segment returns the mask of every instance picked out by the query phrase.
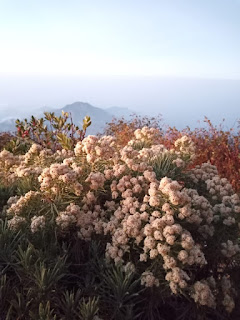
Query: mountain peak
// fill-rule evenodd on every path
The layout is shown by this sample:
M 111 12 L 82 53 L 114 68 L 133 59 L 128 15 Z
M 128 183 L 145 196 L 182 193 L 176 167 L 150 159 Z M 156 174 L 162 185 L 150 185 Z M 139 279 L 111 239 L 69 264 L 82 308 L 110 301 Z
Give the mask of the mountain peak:
M 103 131 L 107 123 L 112 121 L 113 117 L 121 118 L 123 116 L 128 119 L 129 114 L 134 112 L 126 108 L 114 107 L 106 109 L 95 107 L 88 103 L 78 101 L 71 104 L 69 104 L 62 108 L 54 109 L 48 107 L 44 108 L 41 108 L 41 112 L 37 114 L 33 114 L 39 118 L 43 116 L 43 112 L 47 111 L 54 112 L 56 116 L 60 116 L 62 114 L 62 110 L 71 113 L 72 118 L 74 124 L 78 125 L 81 127 L 83 119 L 87 116 L 90 116 L 91 118 L 92 125 L 88 128 L 87 133 L 90 134 L 95 134 L 99 133 Z M 14 131 L 15 127 L 15 119 L 10 120 L 1 122 L 0 131 Z M 24 117 L 29 117 L 29 114 Z
M 89 109 L 93 109 L 91 108 L 95 109 L 97 107 L 95 107 L 90 104 L 86 102 L 80 102 L 78 101 L 67 105 L 63 108 L 66 112 L 68 108 L 69 110 L 73 111 L 77 110 L 82 109 L 80 110 Z

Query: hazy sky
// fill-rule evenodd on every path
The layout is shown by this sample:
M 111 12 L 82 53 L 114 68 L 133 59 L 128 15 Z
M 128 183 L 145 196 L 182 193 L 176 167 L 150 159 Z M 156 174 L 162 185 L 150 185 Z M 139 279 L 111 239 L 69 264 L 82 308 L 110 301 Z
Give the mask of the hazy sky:
M 87 0 L 0 0 L 0 73 L 7 74 L 82 75 L 157 75 L 224 78 L 240 79 L 240 0 L 234 0 Z
M 88 102 L 98 107 L 121 106 L 152 115 L 159 113 L 174 124 L 190 124 L 206 115 L 216 122 L 226 117 L 231 125 L 240 115 L 240 0 L 0 0 L 0 110 L 4 116 L 11 117 L 22 111 L 44 106 L 59 107 L 78 101 Z

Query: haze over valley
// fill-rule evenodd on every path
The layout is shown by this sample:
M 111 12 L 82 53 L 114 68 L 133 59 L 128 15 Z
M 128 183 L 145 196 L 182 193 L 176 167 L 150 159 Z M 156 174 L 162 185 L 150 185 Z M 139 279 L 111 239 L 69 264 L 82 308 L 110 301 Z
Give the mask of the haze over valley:
M 118 106 L 109 113 L 112 115 L 129 118 L 130 114 L 134 113 L 151 116 L 161 114 L 165 123 L 180 129 L 188 125 L 192 128 L 199 126 L 199 121 L 203 122 L 205 115 L 217 126 L 225 117 L 225 124 L 226 128 L 236 125 L 236 120 L 240 118 L 240 80 L 161 77 L 76 77 L 25 76 L 21 77 L 12 75 L 4 77 L 0 76 L 0 131 L 4 130 L 15 121 L 11 119 L 28 117 L 32 114 L 39 116 L 45 111 L 55 111 L 75 102 L 80 101 L 86 102 L 95 107 L 105 109 L 115 106 Z M 103 127 L 105 117 L 101 116 L 101 124 L 97 124 L 99 119 L 94 118 L 93 110 L 79 109 L 79 113 L 82 117 L 84 112 L 93 117 L 93 126 Z M 111 117 L 106 109 L 106 122 L 110 121 Z

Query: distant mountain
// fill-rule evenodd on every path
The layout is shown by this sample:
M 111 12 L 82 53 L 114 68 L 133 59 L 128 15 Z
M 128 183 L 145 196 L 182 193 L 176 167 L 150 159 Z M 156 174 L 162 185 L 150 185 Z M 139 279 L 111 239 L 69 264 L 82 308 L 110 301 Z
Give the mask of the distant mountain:
M 6 132 L 11 131 L 11 132 L 15 130 L 15 119 L 11 118 L 7 119 L 6 119 L 2 121 L 0 121 L 0 132 Z
M 36 118 L 40 118 L 44 116 L 44 112 L 54 112 L 59 109 L 58 108 L 54 108 L 45 106 L 44 107 L 38 108 L 36 110 L 26 113 L 28 114 L 24 117 L 26 118 L 26 117 L 28 118 L 32 116 L 33 114 Z
M 73 122 L 74 124 L 79 125 L 80 128 L 83 120 L 86 115 L 90 116 L 92 124 L 91 125 L 87 130 L 88 135 L 89 134 L 96 134 L 103 131 L 104 127 L 105 127 L 106 123 L 111 121 L 113 117 L 111 114 L 100 108 L 95 107 L 89 104 L 90 103 L 79 102 L 75 102 L 75 103 L 65 106 L 64 108 L 60 110 L 55 112 L 56 115 L 61 113 L 63 109 L 66 112 L 70 112 L 72 116 Z
M 96 134 L 102 132 L 107 122 L 109 122 L 114 118 L 112 117 L 120 118 L 124 116 L 127 120 L 134 112 L 126 108 L 117 107 L 113 107 L 105 109 L 95 107 L 88 103 L 84 102 L 76 102 L 71 104 L 67 105 L 63 108 L 58 109 L 47 107 L 43 107 L 39 109 L 25 115 L 24 118 L 29 118 L 30 114 L 34 115 L 35 117 L 39 118 L 44 116 L 44 112 L 54 112 L 56 116 L 60 116 L 63 111 L 71 113 L 73 121 L 73 123 L 77 125 L 81 128 L 82 122 L 86 115 L 90 116 L 92 122 L 91 126 L 87 130 L 87 134 Z M 0 120 L 0 131 L 15 131 L 15 119 L 11 118 L 12 119 L 8 119 Z

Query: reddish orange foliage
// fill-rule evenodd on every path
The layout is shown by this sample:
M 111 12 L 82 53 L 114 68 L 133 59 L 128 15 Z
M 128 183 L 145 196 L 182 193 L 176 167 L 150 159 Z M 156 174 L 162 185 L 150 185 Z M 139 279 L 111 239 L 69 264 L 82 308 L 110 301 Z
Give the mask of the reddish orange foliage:
M 104 133 L 106 135 L 112 135 L 116 137 L 118 142 L 120 146 L 125 146 L 129 140 L 131 140 L 134 136 L 134 131 L 139 128 L 146 126 L 155 128 L 159 128 L 161 131 L 161 121 L 162 123 L 161 114 L 156 117 L 148 117 L 146 116 L 142 117 L 137 115 L 133 115 L 131 119 L 132 120 L 126 120 L 123 116 L 121 119 L 113 118 L 112 122 L 108 123 L 107 124 Z
M 210 120 L 206 118 L 205 121 L 208 125 L 207 129 L 199 129 L 189 133 L 195 143 L 197 150 L 197 156 L 194 164 L 199 164 L 204 162 L 209 161 L 216 166 L 220 175 L 227 178 L 232 184 L 236 191 L 240 191 L 240 132 L 234 133 L 233 127 L 229 131 L 224 131 L 221 126 L 219 127 L 214 127 Z
M 174 127 L 172 128 L 168 126 L 163 130 L 159 143 L 163 144 L 169 148 L 173 146 L 175 140 L 184 135 L 190 136 L 196 145 L 196 157 L 194 161 L 193 166 L 209 161 L 212 164 L 216 166 L 219 172 L 220 176 L 225 177 L 229 180 L 238 193 L 240 190 L 240 131 L 234 132 L 233 128 L 227 131 L 223 131 L 223 126 L 215 127 L 213 125 L 209 119 L 205 118 L 206 128 L 200 128 L 192 130 L 188 127 L 183 130 L 178 130 Z M 108 123 L 105 134 L 115 135 L 119 143 L 123 145 L 133 138 L 133 133 L 137 128 L 141 128 L 145 125 L 149 126 L 160 127 L 160 119 L 136 117 L 127 122 L 123 117 L 121 120 L 113 119 L 112 123 Z

